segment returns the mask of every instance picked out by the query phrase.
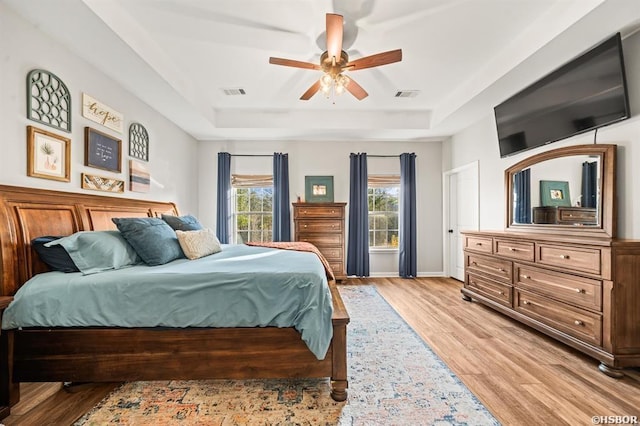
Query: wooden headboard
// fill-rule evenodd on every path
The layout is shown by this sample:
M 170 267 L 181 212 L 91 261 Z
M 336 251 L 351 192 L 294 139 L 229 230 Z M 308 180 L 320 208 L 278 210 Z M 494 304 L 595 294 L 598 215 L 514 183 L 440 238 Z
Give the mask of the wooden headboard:
M 11 296 L 32 276 L 47 269 L 29 243 L 33 238 L 41 236 L 63 236 L 70 235 L 78 231 L 117 229 L 110 219 L 117 217 L 157 217 L 164 213 L 178 215 L 178 210 L 174 203 L 149 201 L 76 193 L 72 193 L 40 189 L 0 185 L 0 275 L 1 279 L 0 295 Z

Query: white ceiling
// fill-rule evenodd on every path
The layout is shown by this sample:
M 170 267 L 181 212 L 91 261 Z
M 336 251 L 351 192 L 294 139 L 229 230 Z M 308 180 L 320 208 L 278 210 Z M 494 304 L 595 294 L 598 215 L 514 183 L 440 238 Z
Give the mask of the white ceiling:
M 199 140 L 440 140 L 492 113 L 492 108 L 499 102 L 613 33 L 634 31 L 640 19 L 640 0 L 105 0 L 103 0 L 0 0 L 50 36 L 54 37 Z M 360 102 L 348 93 L 329 100 L 319 93 L 306 103 L 298 98 L 319 76 L 319 71 L 290 68 L 268 64 L 270 55 L 315 63 L 323 51 L 325 13 L 339 13 L 345 16 L 345 48 L 351 59 L 399 48 L 403 50 L 402 62 L 349 73 L 370 95 Z M 398 90 L 419 90 L 417 98 L 398 98 L 394 96 Z M 244 96 L 225 96 L 223 89 L 244 88 Z

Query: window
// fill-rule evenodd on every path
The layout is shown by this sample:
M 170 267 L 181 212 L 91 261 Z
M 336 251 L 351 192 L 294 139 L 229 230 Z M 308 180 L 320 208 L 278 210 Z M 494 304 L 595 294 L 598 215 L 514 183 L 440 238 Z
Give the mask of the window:
M 369 175 L 368 180 L 369 244 L 370 248 L 389 249 L 398 249 L 398 237 L 399 221 L 398 210 L 400 183 L 400 177 L 395 175 Z
M 234 243 L 239 244 L 247 242 L 265 242 L 272 241 L 273 205 L 273 179 L 271 175 L 232 175 L 233 198 L 232 207 L 233 224 L 234 228 L 233 235 Z

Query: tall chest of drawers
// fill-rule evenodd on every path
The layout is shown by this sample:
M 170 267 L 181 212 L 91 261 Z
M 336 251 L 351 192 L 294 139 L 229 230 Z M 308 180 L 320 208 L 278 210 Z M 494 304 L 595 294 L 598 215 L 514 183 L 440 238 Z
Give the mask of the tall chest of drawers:
M 332 268 L 337 280 L 346 279 L 345 268 L 345 209 L 346 203 L 293 203 L 294 215 L 295 241 L 302 241 L 314 244 L 325 257 Z
M 462 293 L 467 300 L 474 299 L 577 349 L 601 361 L 600 369 L 607 374 L 618 377 L 622 374 L 618 368 L 640 366 L 640 318 L 638 311 L 640 304 L 640 241 L 621 240 L 601 238 L 573 238 L 560 235 L 549 236 L 503 232 L 475 232 L 463 232 L 465 244 L 465 281 Z

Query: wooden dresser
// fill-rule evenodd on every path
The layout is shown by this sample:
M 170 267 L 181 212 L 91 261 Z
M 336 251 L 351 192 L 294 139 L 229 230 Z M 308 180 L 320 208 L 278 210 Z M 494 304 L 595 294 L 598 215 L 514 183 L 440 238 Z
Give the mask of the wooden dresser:
M 295 241 L 304 241 L 314 244 L 326 258 L 332 268 L 337 280 L 346 279 L 345 268 L 345 209 L 346 203 L 293 203 L 294 213 Z
M 556 224 L 579 225 L 596 225 L 598 221 L 597 210 L 596 208 L 576 207 L 533 207 L 533 224 Z
M 462 292 L 466 300 L 474 299 L 577 349 L 601 361 L 600 370 L 614 377 L 622 377 L 618 368 L 640 366 L 640 241 L 568 235 L 559 230 L 556 234 L 502 232 L 463 232 L 465 243 L 465 282 Z

